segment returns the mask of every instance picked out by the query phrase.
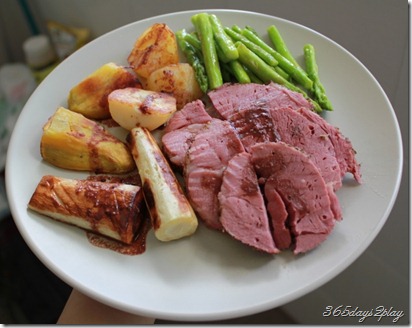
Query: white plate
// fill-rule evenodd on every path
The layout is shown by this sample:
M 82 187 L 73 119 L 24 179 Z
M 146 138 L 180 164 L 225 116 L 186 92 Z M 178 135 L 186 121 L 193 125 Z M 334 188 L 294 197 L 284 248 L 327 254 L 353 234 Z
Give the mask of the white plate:
M 190 17 L 196 12 L 180 12 L 147 19 L 122 27 L 95 40 L 68 58 L 52 72 L 29 99 L 16 125 L 9 148 L 6 172 L 8 195 L 13 216 L 24 239 L 41 261 L 66 283 L 107 304 L 130 312 L 171 320 L 210 320 L 231 318 L 252 314 L 285 304 L 317 288 L 337 275 L 352 263 L 369 245 L 383 226 L 393 206 L 400 182 L 402 157 L 401 136 L 393 109 L 379 84 L 361 63 L 343 48 L 315 31 L 288 21 L 265 15 L 241 11 L 215 10 L 225 25 L 251 25 L 263 36 L 269 24 L 276 24 L 294 55 L 302 58 L 302 49 L 305 42 L 315 45 L 321 78 L 336 110 L 325 116 L 329 122 L 340 127 L 341 131 L 351 139 L 358 153 L 357 157 L 362 166 L 364 185 L 358 186 L 351 178 L 345 179 L 344 186 L 338 193 L 343 210 L 344 220 L 338 223 L 329 239 L 312 252 L 296 257 L 289 253 L 273 256 L 257 253 L 226 236 L 202 227 L 192 237 L 169 243 L 160 243 L 149 233 L 146 252 L 142 255 L 130 257 L 92 246 L 82 231 L 27 212 L 27 204 L 37 184 L 43 175 L 50 174 L 73 178 L 81 177 L 86 175 L 53 167 L 42 161 L 39 151 L 42 126 L 59 105 L 65 106 L 69 90 L 87 75 L 109 61 L 126 65 L 126 59 L 137 37 L 154 22 L 165 22 L 174 30 L 191 27 Z

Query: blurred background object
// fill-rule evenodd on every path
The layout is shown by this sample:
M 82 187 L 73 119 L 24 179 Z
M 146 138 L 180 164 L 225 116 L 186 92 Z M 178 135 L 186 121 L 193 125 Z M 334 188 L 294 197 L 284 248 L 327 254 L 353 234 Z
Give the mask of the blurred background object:
M 224 323 L 270 324 L 300 323 L 310 325 L 329 324 L 360 325 L 357 317 L 323 317 L 326 306 L 342 305 L 367 310 L 381 306 L 405 311 L 405 315 L 397 324 L 409 324 L 409 205 L 408 188 L 409 142 L 408 138 L 409 118 L 408 88 L 409 54 L 408 3 L 403 0 L 254 0 L 238 0 L 234 1 L 210 0 L 206 3 L 187 0 L 87 0 L 0 0 L 0 65 L 26 62 L 22 44 L 30 37 L 40 34 L 48 35 L 60 48 L 57 52 L 60 61 L 69 55 L 65 51 L 64 41 L 78 37 L 77 48 L 89 40 L 129 23 L 149 17 L 176 11 L 213 8 L 225 8 L 254 11 L 287 19 L 322 33 L 344 47 L 361 61 L 379 82 L 393 105 L 402 132 L 404 155 L 403 176 L 399 194 L 388 220 L 376 239 L 360 258 L 341 274 L 316 290 L 277 309 L 247 317 L 224 321 Z M 54 323 L 70 292 L 70 287 L 45 268 L 25 244 L 9 215 L 3 215 L 0 220 L 0 322 L 24 324 L 31 323 Z M 390 317 L 380 320 L 368 320 L 366 324 L 392 324 Z M 57 22 L 62 25 L 54 25 L 49 22 Z M 160 319 L 159 323 L 171 323 Z
M 41 34 L 37 34 L 26 39 L 22 45 L 25 56 L 25 60 L 27 64 L 31 69 L 33 75 L 39 84 L 59 63 L 58 58 L 50 39 L 47 35 Z

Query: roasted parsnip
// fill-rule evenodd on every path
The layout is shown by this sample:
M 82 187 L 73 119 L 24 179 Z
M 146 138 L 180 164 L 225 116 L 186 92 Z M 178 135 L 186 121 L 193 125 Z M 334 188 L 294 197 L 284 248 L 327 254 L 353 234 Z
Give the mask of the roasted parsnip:
M 128 142 L 139 172 L 141 178 L 145 200 L 150 213 L 152 224 L 156 238 L 162 241 L 168 241 L 178 239 L 193 234 L 197 228 L 198 224 L 197 218 L 189 202 L 183 192 L 173 172 L 155 140 L 149 130 L 139 127 L 131 130 L 128 138 Z
M 144 213 L 143 208 L 144 203 L 142 190 L 139 186 L 117 183 L 104 182 L 87 180 L 79 180 L 63 178 L 50 175 L 47 175 L 42 177 L 27 206 L 32 210 L 58 221 L 100 234 L 123 242 L 129 245 L 133 240 L 137 230 L 142 222 Z

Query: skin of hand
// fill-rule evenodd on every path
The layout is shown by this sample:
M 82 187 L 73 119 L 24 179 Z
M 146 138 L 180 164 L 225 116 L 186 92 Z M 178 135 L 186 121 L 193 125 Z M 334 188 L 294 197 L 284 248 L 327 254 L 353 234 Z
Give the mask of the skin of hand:
M 137 325 L 135 324 L 145 325 L 154 324 L 155 320 L 154 318 L 145 317 L 125 312 L 111 307 L 94 300 L 74 289 L 71 294 L 58 320 L 57 324 L 93 324 L 116 325 L 124 324 L 131 325 Z

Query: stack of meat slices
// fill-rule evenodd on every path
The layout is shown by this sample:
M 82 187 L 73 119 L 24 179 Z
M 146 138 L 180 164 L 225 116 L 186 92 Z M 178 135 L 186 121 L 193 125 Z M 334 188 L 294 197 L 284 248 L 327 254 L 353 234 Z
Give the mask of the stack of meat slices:
M 286 249 L 292 249 L 295 254 L 304 253 L 316 247 L 328 237 L 336 221 L 342 219 L 342 212 L 335 192 L 342 186 L 342 178 L 347 173 L 351 173 L 356 181 L 361 183 L 360 167 L 355 158 L 355 152 L 350 141 L 342 135 L 339 129 L 329 124 L 320 116 L 312 111 L 312 105 L 300 94 L 272 83 L 267 85 L 253 84 L 226 84 L 208 94 L 210 105 L 206 108 L 204 102 L 197 100 L 188 104 L 173 116 L 166 127 L 162 140 L 163 149 L 172 164 L 182 170 L 187 193 L 193 207 L 207 227 L 225 232 L 241 242 L 264 252 L 275 254 Z

